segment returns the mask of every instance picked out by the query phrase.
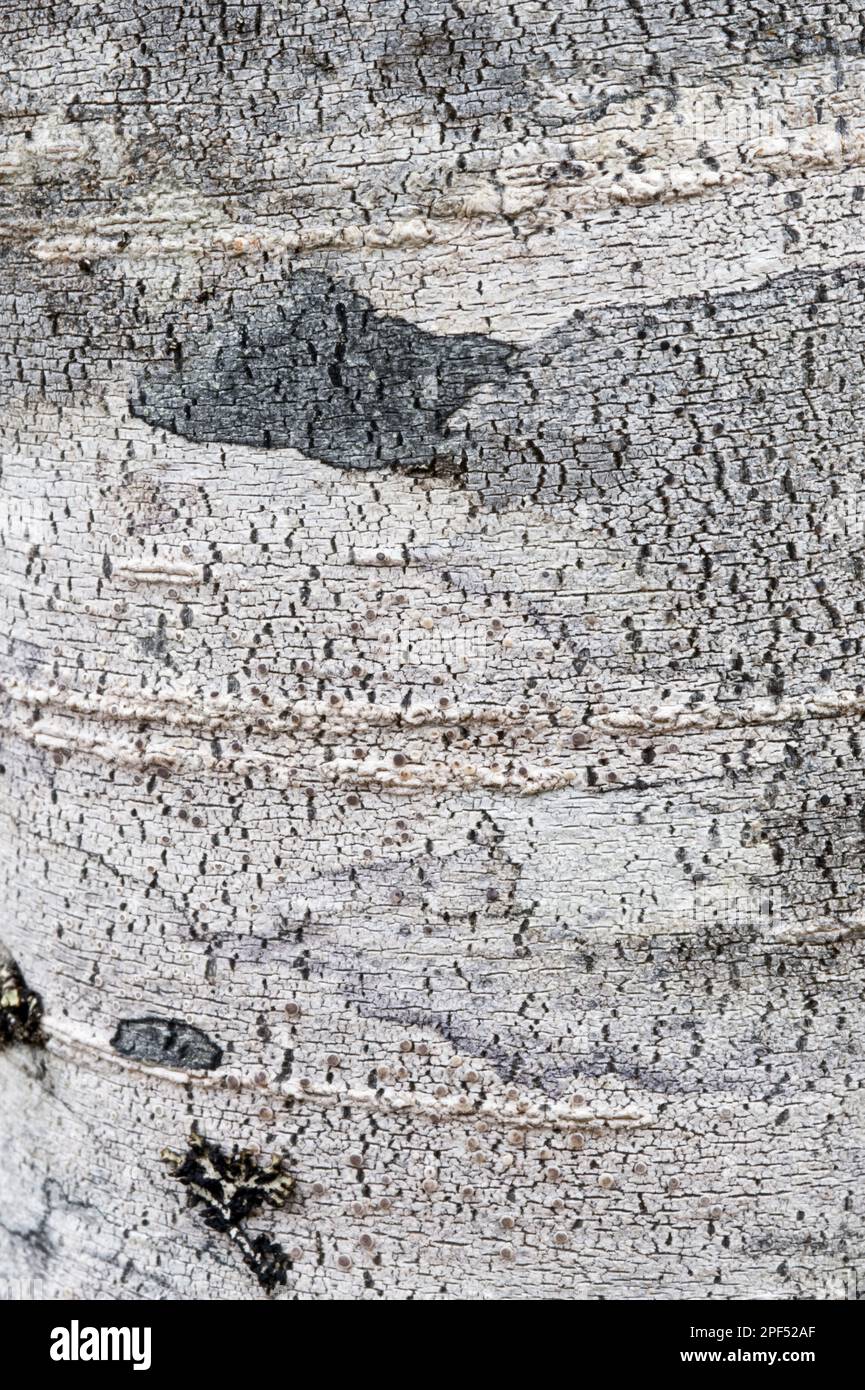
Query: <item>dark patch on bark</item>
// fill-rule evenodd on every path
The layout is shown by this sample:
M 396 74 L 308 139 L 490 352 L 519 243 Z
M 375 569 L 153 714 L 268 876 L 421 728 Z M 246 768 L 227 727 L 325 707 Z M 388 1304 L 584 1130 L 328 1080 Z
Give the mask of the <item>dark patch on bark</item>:
M 848 439 L 861 448 L 860 378 L 862 266 L 828 272 L 808 270 L 781 275 L 756 288 L 672 298 L 658 305 L 612 304 L 574 313 L 557 328 L 520 350 L 503 389 L 450 422 L 453 445 L 463 435 L 460 463 L 463 480 L 491 507 L 509 507 L 526 499 L 543 506 L 577 503 L 655 507 L 646 538 L 661 541 L 680 515 L 690 528 L 696 507 L 711 521 L 724 501 L 732 527 L 741 528 L 737 507 L 753 499 L 754 487 L 775 507 L 803 513 L 783 486 L 793 457 L 798 471 L 827 472 L 821 437 Z
M 129 402 L 132 413 L 153 425 L 194 441 L 295 449 L 327 464 L 350 469 L 390 467 L 422 471 L 449 466 L 445 422 L 481 384 L 504 377 L 511 354 L 509 346 L 482 335 L 434 335 L 405 320 L 381 315 L 366 298 L 324 274 L 307 270 L 294 275 L 273 303 L 239 314 L 228 309 L 204 336 L 179 345 L 172 336 L 172 360 L 144 371 Z
M 440 895 L 433 864 L 421 858 L 423 892 L 412 898 L 406 877 L 404 902 L 392 910 L 375 898 L 363 869 L 356 872 L 355 892 L 345 904 L 335 902 L 342 885 L 336 875 L 330 880 L 331 902 L 320 915 L 315 909 L 294 928 L 294 938 L 262 941 L 254 958 L 269 971 L 295 969 L 344 997 L 361 1018 L 389 1021 L 406 1030 L 435 1029 L 463 1058 L 482 1061 L 507 1085 L 529 1086 L 556 1100 L 584 1081 L 601 1081 L 606 1089 L 639 1089 L 665 1096 L 735 1094 L 751 1098 L 792 1096 L 797 1085 L 818 1083 L 828 1056 L 842 1057 L 853 1041 L 843 1011 L 848 979 L 835 969 L 832 945 L 788 946 L 772 938 L 775 916 L 769 891 L 755 902 L 744 887 L 740 896 L 684 894 L 663 925 L 632 923 L 629 933 L 599 933 L 585 907 L 553 918 L 548 909 L 523 902 L 518 881 L 495 902 L 467 916 L 455 863 L 443 865 L 449 909 L 445 920 L 432 900 Z M 820 1013 L 840 1012 L 838 1039 L 806 1045 L 819 981 Z M 786 1071 L 786 1058 L 797 1055 L 799 1072 Z M 750 1023 L 744 1031 L 741 1019 L 746 997 Z M 485 897 L 484 880 L 473 875 L 475 887 Z M 387 869 L 398 884 L 398 864 Z
M 782 761 L 762 788 L 758 810 L 746 819 L 741 834 L 743 846 L 764 845 L 761 869 L 750 874 L 752 888 L 772 898 L 774 927 L 795 937 L 799 931 L 804 941 L 814 931 L 829 933 L 851 931 L 859 935 L 865 894 L 865 806 L 852 789 L 862 758 L 864 720 L 858 715 L 850 719 L 790 726 Z M 839 780 L 839 768 L 844 768 L 849 782 Z
M 9 959 L 0 962 L 0 1048 L 10 1043 L 21 1043 L 42 1047 L 46 1041 L 42 1027 L 43 1009 L 41 997 L 27 985 L 16 963 Z
M 236 1147 L 229 1154 L 193 1130 L 185 1154 L 166 1149 L 162 1153 L 174 1176 L 187 1190 L 188 1207 L 200 1209 L 201 1218 L 209 1229 L 225 1234 L 235 1243 L 245 1263 L 268 1292 L 285 1283 L 291 1261 L 281 1246 L 262 1233 L 250 1238 L 242 1228 L 244 1222 L 264 1205 L 279 1209 L 286 1204 L 294 1190 L 295 1180 L 285 1169 L 282 1158 L 274 1158 L 268 1166 L 260 1166 L 252 1154 Z
M 222 1064 L 223 1050 L 202 1030 L 184 1021 L 147 1016 L 121 1020 L 111 1041 L 112 1047 L 120 1054 L 140 1061 L 174 1068 L 179 1067 L 192 1069 L 213 1070 Z
M 169 665 L 173 665 L 168 652 L 168 640 L 166 632 L 166 619 L 164 614 L 159 614 L 154 630 L 150 633 L 137 639 L 141 650 L 147 657 L 152 657 Z

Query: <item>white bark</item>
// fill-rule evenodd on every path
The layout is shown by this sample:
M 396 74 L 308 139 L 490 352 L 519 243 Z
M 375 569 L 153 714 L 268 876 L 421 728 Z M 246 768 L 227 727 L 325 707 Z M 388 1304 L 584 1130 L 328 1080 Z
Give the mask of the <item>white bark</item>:
M 2 16 L 2 527 L 2 939 L 11 956 L 0 1019 L 0 1272 L 56 1296 L 222 1298 L 855 1298 L 862 1256 L 863 599 L 862 515 L 865 61 L 859 16 L 842 5 L 793 4 L 774 20 L 756 7 L 424 1 L 417 7 L 351 0 L 345 5 L 239 5 L 14 7 Z M 202 1162 L 225 1186 L 218 1202 L 195 1204 Z M 244 1184 L 256 1190 L 242 1221 L 230 1198 Z

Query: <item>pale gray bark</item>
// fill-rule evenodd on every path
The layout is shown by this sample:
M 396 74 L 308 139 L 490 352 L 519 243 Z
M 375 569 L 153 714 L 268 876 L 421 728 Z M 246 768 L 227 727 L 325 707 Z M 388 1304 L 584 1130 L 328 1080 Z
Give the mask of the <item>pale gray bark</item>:
M 15 963 L 0 974 L 0 1276 L 55 1296 L 222 1298 L 853 1298 L 862 1280 L 864 801 L 862 794 L 865 72 L 862 15 L 846 6 L 618 3 L 202 4 L 178 6 L 4 5 L 2 15 L 2 589 L 1 937 Z M 209 1173 L 224 1187 L 216 1204 L 195 1202 Z

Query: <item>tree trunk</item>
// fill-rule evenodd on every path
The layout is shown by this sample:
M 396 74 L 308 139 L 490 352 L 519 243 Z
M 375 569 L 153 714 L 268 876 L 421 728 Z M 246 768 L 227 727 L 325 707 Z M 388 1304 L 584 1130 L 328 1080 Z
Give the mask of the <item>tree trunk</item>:
M 862 1254 L 862 941 L 865 906 L 863 478 L 865 59 L 860 15 L 845 5 L 792 4 L 781 19 L 722 3 L 553 6 L 544 0 L 218 4 L 172 7 L 41 4 L 5 8 L 3 31 L 2 273 L 2 933 L 9 955 L 0 975 L 0 1269 L 15 1288 L 96 1298 L 855 1298 Z

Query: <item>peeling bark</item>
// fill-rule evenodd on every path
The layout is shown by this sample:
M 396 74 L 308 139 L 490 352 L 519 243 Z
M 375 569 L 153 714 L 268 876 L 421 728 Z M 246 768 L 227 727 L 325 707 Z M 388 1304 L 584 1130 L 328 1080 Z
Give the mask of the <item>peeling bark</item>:
M 544 0 L 216 6 L 195 2 L 168 10 L 36 3 L 2 10 L 0 494 L 0 936 L 18 964 L 3 968 L 0 1025 L 0 1049 L 0 1264 L 10 1279 L 73 1298 L 857 1298 L 863 1254 L 862 968 L 865 909 L 863 502 L 865 51 L 858 12 L 802 0 L 779 13 L 726 3 L 550 6 Z

